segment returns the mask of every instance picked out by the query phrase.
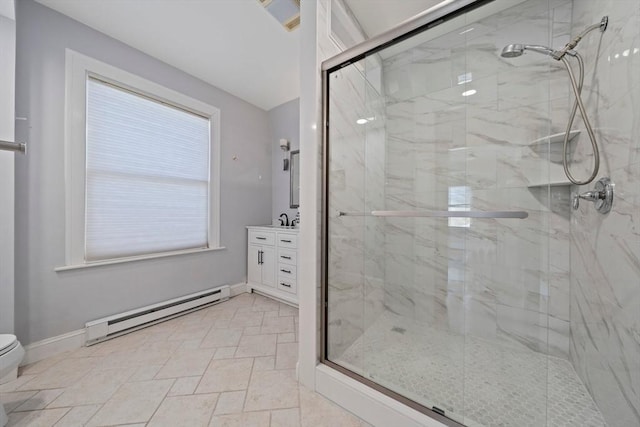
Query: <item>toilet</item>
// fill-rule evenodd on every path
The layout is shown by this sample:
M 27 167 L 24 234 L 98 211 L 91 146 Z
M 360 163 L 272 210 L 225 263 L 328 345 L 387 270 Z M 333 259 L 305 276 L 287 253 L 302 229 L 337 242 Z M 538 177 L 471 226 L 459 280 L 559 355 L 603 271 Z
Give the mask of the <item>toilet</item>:
M 0 334 L 0 379 L 5 377 L 18 367 L 24 356 L 25 352 L 23 348 L 15 335 L 5 334 Z M 0 402 L 0 427 L 4 427 L 7 423 L 8 419 L 3 406 Z

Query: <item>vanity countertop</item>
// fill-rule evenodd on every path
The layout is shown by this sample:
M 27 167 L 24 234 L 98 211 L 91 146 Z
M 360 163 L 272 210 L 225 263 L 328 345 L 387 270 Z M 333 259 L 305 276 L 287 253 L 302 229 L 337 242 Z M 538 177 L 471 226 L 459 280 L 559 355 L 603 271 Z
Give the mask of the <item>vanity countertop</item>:
M 273 230 L 278 231 L 282 231 L 298 233 L 299 229 L 297 226 L 292 227 L 292 226 L 269 225 L 260 225 L 252 226 L 254 225 L 250 226 L 246 226 L 247 229 L 263 229 L 273 231 Z

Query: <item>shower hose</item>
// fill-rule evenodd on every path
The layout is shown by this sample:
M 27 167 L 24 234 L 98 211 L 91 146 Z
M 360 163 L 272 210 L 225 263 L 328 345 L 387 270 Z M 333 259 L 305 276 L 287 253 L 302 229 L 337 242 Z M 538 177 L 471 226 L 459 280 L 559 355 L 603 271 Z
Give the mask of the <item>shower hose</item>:
M 575 100 L 568 121 L 563 144 L 563 165 L 564 171 L 568 179 L 575 185 L 584 185 L 593 181 L 598 174 L 600 163 L 600 159 L 599 150 L 595 135 L 587 115 L 585 109 L 581 95 L 584 77 L 584 65 L 582 57 L 576 52 L 572 52 L 571 56 L 573 56 L 577 59 L 579 67 L 579 81 L 576 80 L 573 70 L 568 60 L 563 56 L 561 59 L 567 70 L 575 96 Z M 580 181 L 574 178 L 569 170 L 568 159 L 568 149 L 570 132 L 577 110 L 579 109 L 585 125 L 592 147 L 594 155 L 594 166 L 591 175 L 585 181 Z

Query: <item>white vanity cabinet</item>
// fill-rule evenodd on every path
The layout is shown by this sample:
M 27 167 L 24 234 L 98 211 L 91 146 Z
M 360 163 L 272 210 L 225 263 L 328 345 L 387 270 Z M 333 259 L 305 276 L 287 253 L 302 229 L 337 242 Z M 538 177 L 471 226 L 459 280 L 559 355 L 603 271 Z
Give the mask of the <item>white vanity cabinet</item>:
M 297 284 L 297 246 L 298 230 L 286 228 L 257 226 L 249 226 L 248 231 L 247 284 L 251 291 L 257 291 L 294 305 L 298 305 Z

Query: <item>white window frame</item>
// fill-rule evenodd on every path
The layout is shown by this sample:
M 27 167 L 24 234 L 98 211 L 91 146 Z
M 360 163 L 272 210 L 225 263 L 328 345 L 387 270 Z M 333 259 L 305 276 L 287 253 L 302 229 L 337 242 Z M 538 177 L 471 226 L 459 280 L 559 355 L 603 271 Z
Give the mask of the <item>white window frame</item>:
M 147 259 L 224 249 L 220 244 L 220 109 L 105 63 L 81 54 L 70 49 L 66 49 L 65 110 L 65 201 L 66 212 L 65 225 L 65 266 L 56 268 L 59 271 Z M 127 90 L 196 114 L 208 118 L 210 122 L 210 151 L 209 194 L 210 200 L 209 213 L 208 248 L 191 249 L 158 253 L 90 262 L 85 261 L 86 164 L 86 116 L 87 82 L 89 76 L 93 76 Z

